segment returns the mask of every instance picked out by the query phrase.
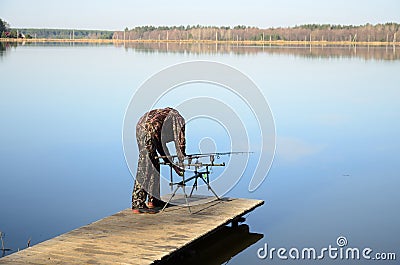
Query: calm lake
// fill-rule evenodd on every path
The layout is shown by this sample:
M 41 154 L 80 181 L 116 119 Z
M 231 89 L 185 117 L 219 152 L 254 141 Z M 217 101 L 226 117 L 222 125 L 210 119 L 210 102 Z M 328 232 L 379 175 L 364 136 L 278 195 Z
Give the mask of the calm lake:
M 262 238 L 229 260 L 228 264 L 357 264 L 360 260 L 330 259 L 311 261 L 274 258 L 259 259 L 257 251 L 268 243 L 268 248 L 303 248 L 312 247 L 319 250 L 330 245 L 337 247 L 337 237 L 345 236 L 349 247 L 373 249 L 373 253 L 396 253 L 399 260 L 400 232 L 399 194 L 400 151 L 400 47 L 287 47 L 261 46 L 257 47 L 163 44 L 108 45 L 62 44 L 48 43 L 18 45 L 1 44 L 0 59 L 1 86 L 0 91 L 0 226 L 6 248 L 13 249 L 5 254 L 25 248 L 29 239 L 33 245 L 115 213 L 130 206 L 133 179 L 126 164 L 122 144 L 122 132 L 125 111 L 133 94 L 150 76 L 171 65 L 192 60 L 209 60 L 230 65 L 251 78 L 266 98 L 273 114 L 276 128 L 276 151 L 274 161 L 266 179 L 253 193 L 248 191 L 250 173 L 257 163 L 250 159 L 249 168 L 241 179 L 225 196 L 264 199 L 266 204 L 249 214 L 246 221 L 251 232 L 262 234 Z M 216 137 L 219 128 L 207 129 L 207 120 L 201 130 L 196 123 L 187 126 L 187 153 L 199 152 L 199 141 L 205 137 L 214 138 L 218 150 L 226 151 L 226 138 L 223 133 Z M 180 96 L 194 95 L 224 97 L 224 93 L 200 84 L 185 89 Z M 170 105 L 167 99 L 160 103 L 173 106 L 177 103 L 171 97 Z M 395 261 L 369 261 L 370 263 L 387 264 Z

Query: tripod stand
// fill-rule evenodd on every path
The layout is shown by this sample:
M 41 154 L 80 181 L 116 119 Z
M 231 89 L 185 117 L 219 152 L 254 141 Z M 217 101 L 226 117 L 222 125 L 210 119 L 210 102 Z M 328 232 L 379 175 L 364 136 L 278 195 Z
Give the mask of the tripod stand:
M 225 163 L 221 163 L 217 164 L 214 163 L 214 156 L 210 154 L 210 163 L 202 163 L 197 161 L 193 164 L 190 158 L 188 163 L 181 163 L 182 168 L 194 166 L 195 170 L 193 171 L 194 175 L 188 178 L 185 178 L 185 171 L 182 176 L 182 180 L 178 182 L 174 182 L 173 179 L 172 164 L 164 162 L 160 164 L 168 165 L 171 167 L 170 172 L 170 182 L 169 184 L 171 187 L 176 186 L 171 196 L 164 206 L 162 210 L 163 212 L 170 203 L 176 194 L 179 188 L 182 188 L 184 195 L 185 201 L 190 213 L 191 213 L 190 205 L 188 199 L 188 198 L 192 197 L 195 188 L 197 190 L 199 179 L 200 179 L 207 185 L 208 191 L 209 189 L 218 200 L 220 199 L 216 192 L 212 188 L 210 184 L 210 168 L 213 166 L 225 166 Z M 186 187 L 189 181 L 194 181 L 189 196 L 187 196 L 186 191 Z M 205 167 L 205 170 L 199 170 L 199 169 Z

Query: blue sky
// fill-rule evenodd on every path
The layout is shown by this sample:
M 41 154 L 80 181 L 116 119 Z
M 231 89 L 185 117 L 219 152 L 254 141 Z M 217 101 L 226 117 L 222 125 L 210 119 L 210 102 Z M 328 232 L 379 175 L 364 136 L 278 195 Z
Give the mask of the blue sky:
M 163 1 L 133 1 L 115 0 L 111 1 L 77 0 L 64 1 L 44 0 L 0 0 L 0 17 L 10 23 L 11 27 L 62 28 L 74 28 L 118 30 L 126 27 L 131 28 L 138 25 L 219 25 L 233 26 L 240 24 L 262 27 L 292 26 L 298 24 L 313 23 L 352 24 L 356 25 L 365 23 L 400 22 L 400 0 L 376 0 L 372 1 L 352 0 L 338 0 L 334 1 L 320 0 L 306 0 L 298 1 L 294 0 L 232 1 L 223 0 L 219 1 L 212 0 L 192 1 L 175 0 Z

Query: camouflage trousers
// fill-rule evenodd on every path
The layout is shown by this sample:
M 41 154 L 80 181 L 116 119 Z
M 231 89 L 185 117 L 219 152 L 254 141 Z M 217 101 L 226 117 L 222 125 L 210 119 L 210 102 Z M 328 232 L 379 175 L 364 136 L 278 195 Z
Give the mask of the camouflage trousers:
M 147 198 L 152 202 L 160 198 L 160 165 L 159 160 L 155 158 L 157 155 L 156 148 L 151 138 L 150 134 L 144 131 L 140 130 L 137 133 L 137 138 L 139 151 L 139 155 L 138 164 L 135 182 L 132 194 L 132 208 L 141 208 L 145 207 L 145 203 Z
M 149 194 L 148 193 L 147 191 L 143 189 L 139 182 L 135 180 L 135 182 L 132 195 L 132 209 L 135 208 L 145 208 L 145 203 L 148 195 L 148 201 L 151 202 L 158 200 L 157 197 L 155 197 Z

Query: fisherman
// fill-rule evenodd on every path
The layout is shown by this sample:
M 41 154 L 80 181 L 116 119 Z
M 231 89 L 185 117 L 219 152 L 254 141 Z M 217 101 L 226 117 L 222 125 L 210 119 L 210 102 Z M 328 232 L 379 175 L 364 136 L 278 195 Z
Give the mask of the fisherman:
M 156 213 L 155 208 L 161 208 L 166 204 L 160 198 L 160 165 L 157 153 L 162 156 L 164 161 L 170 164 L 178 175 L 183 175 L 183 170 L 169 160 L 170 153 L 166 145 L 169 142 L 174 141 L 177 156 L 180 163 L 184 161 L 186 144 L 185 137 L 185 121 L 178 111 L 172 108 L 168 107 L 163 109 L 154 109 L 144 114 L 139 120 L 136 126 L 136 136 L 138 145 L 139 153 L 138 165 L 136 177 L 132 195 L 132 209 L 134 213 Z M 145 203 L 148 196 L 148 204 Z

